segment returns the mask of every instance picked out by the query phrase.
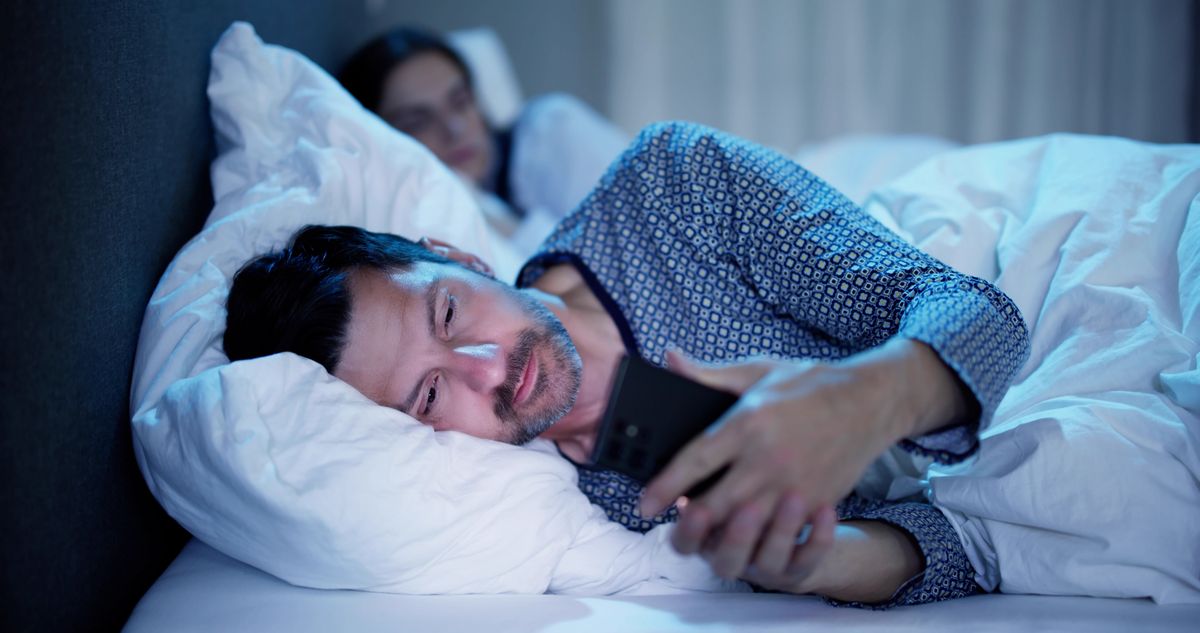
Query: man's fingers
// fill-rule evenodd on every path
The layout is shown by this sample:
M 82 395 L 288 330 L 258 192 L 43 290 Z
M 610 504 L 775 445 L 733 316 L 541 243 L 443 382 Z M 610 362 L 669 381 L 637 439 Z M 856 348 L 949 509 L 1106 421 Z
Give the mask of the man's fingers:
M 699 498 L 689 498 L 688 510 L 695 511 L 703 509 L 710 530 L 720 529 L 727 534 L 730 530 L 735 508 L 745 499 L 755 499 L 762 496 L 762 518 L 753 520 L 741 528 L 754 531 L 749 543 L 750 549 L 746 556 L 751 556 L 762 532 L 762 527 L 770 517 L 769 512 L 774 506 L 776 495 L 772 493 L 763 497 L 763 484 L 744 469 L 735 464 L 717 483 L 712 489 Z M 677 550 L 684 554 L 704 549 L 715 551 L 723 544 L 723 538 L 706 545 L 706 539 L 713 535 L 697 530 L 685 531 L 676 535 Z M 740 540 L 728 547 L 736 549 L 725 550 L 731 559 L 740 559 Z M 744 561 L 740 567 L 746 567 Z
M 673 371 L 707 386 L 739 395 L 743 393 L 764 376 L 770 369 L 770 364 L 765 362 L 748 362 L 722 366 L 702 363 L 689 358 L 680 351 L 672 349 L 666 352 L 667 367 Z
M 655 516 L 694 485 L 729 463 L 742 451 L 744 442 L 734 421 L 750 412 L 746 399 L 741 399 L 702 435 L 688 443 L 672 460 L 666 469 L 648 485 L 639 504 L 638 511 L 644 517 Z M 777 365 L 777 361 L 763 359 L 725 366 L 704 365 L 688 358 L 679 350 L 668 350 L 666 357 L 669 367 L 685 376 L 717 388 L 740 394 L 757 382 Z M 715 504 L 709 503 L 709 508 L 714 511 L 714 521 L 721 524 L 731 505 L 719 499 Z M 752 497 L 748 494 L 734 498 L 735 503 Z M 706 496 L 706 500 L 713 501 L 711 494 Z M 720 481 L 729 480 L 728 475 Z
M 739 451 L 738 439 L 732 430 L 718 427 L 714 432 L 707 432 L 689 442 L 670 462 L 666 468 L 647 485 L 638 506 L 638 513 L 644 517 L 656 516 L 672 502 L 698 483 L 730 462 Z M 728 479 L 728 475 L 720 480 Z
M 796 544 L 797 538 L 808 519 L 808 505 L 802 495 L 793 492 L 782 497 L 776 508 L 769 530 L 764 537 L 754 558 L 753 565 L 764 574 L 773 576 L 781 574 L 791 561 Z
M 671 537 L 673 546 L 680 554 L 689 555 L 698 552 L 710 532 L 711 520 L 711 515 L 708 510 L 702 507 L 691 507 L 689 502 L 689 507 L 680 511 L 680 515 Z
M 807 540 L 802 544 L 796 546 L 793 555 L 785 573 L 798 580 L 806 577 L 811 574 L 821 560 L 830 550 L 834 542 L 834 534 L 837 522 L 836 513 L 831 506 L 825 506 L 818 510 L 812 521 L 812 528 Z
M 727 521 L 720 540 L 715 547 L 706 552 L 706 557 L 718 575 L 727 578 L 736 578 L 743 574 L 755 550 L 765 525 L 770 517 L 774 499 L 769 497 L 761 497 L 737 507 Z

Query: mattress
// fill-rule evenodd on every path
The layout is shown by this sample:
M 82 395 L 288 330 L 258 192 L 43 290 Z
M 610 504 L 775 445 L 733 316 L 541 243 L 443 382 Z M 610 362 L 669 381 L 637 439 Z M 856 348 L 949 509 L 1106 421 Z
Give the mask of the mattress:
M 1029 596 L 995 594 L 880 612 L 829 607 L 816 598 L 774 594 L 693 594 L 587 598 L 553 595 L 483 595 L 421 596 L 309 589 L 293 586 L 224 555 L 194 538 L 140 601 L 123 630 L 129 633 L 172 631 L 461 631 L 566 633 L 588 631 L 788 632 L 807 631 L 1055 631 L 1089 633 L 1137 631 L 1200 631 L 1200 605 L 1156 605 L 1148 600 Z

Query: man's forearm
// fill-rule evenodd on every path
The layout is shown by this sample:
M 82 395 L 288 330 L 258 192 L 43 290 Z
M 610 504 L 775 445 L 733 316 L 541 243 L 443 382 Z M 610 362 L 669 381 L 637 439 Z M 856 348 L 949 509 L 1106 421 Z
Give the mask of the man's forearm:
M 833 530 L 831 542 L 814 567 L 795 576 L 790 569 L 779 575 L 750 566 L 744 579 L 766 589 L 798 594 L 816 594 L 839 601 L 872 604 L 889 603 L 906 583 L 925 571 L 925 560 L 920 548 L 904 530 L 883 521 L 867 519 L 853 519 L 838 522 Z M 803 557 L 804 553 L 793 552 L 792 557 Z M 793 560 L 791 564 L 803 566 L 803 562 Z M 797 545 L 797 550 L 813 544 Z
M 892 390 L 890 401 L 896 405 L 890 431 L 894 441 L 921 436 L 953 423 L 971 421 L 972 416 L 978 416 L 978 404 L 953 371 L 945 364 L 934 350 L 923 342 L 904 338 L 893 338 L 886 343 L 857 357 L 853 362 L 861 368 L 866 379 L 880 388 Z
M 812 592 L 834 599 L 848 602 L 879 603 L 888 601 L 903 584 L 921 572 L 924 567 L 924 560 L 918 548 L 904 532 L 881 521 L 845 521 L 838 524 L 833 547 L 814 576 Z

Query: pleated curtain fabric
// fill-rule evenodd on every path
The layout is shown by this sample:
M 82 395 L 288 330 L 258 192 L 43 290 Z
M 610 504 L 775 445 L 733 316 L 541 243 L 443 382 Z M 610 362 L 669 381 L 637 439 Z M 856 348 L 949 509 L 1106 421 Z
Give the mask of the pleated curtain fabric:
M 803 143 L 849 134 L 902 133 L 930 134 L 972 144 L 1062 131 L 1123 136 L 1158 142 L 1195 141 L 1196 3 L 1186 0 L 825 0 L 615 0 L 608 5 L 608 111 L 628 131 L 662 118 L 697 120 L 788 151 Z

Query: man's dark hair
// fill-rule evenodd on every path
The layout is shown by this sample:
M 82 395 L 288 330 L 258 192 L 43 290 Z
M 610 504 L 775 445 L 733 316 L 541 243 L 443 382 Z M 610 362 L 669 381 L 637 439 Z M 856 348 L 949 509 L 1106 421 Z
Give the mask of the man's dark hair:
M 416 262 L 454 263 L 403 237 L 347 226 L 306 226 L 296 233 L 289 247 L 263 255 L 247 263 L 235 275 L 227 302 L 227 317 L 223 343 L 226 355 L 233 361 L 264 356 L 287 351 L 315 360 L 333 374 L 344 348 L 346 329 L 350 317 L 351 301 L 348 279 L 357 268 L 389 272 L 406 269 Z
M 401 27 L 392 30 L 372 40 L 356 51 L 343 67 L 338 76 L 340 82 L 364 107 L 377 112 L 382 96 L 382 87 L 387 76 L 397 65 L 423 53 L 434 53 L 442 55 L 456 66 L 461 72 L 469 89 L 472 85 L 472 77 L 467 65 L 458 53 L 448 45 L 444 39 L 429 31 L 407 27 Z

